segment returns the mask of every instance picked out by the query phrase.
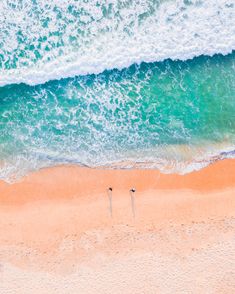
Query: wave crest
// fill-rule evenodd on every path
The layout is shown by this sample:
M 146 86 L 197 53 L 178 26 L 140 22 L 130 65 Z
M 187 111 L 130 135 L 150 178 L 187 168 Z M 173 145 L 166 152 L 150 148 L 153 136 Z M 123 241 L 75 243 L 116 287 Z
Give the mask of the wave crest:
M 114 68 L 121 69 L 129 66 L 134 63 L 161 61 L 168 58 L 185 60 L 200 55 L 229 54 L 235 47 L 235 28 L 234 24 L 235 12 L 233 1 L 226 0 L 216 1 L 211 0 L 141 1 L 96 0 L 84 1 L 46 1 L 40 0 L 36 2 L 31 0 L 23 1 L 11 1 L 3 0 L 0 4 L 0 10 L 4 12 L 0 17 L 1 32 L 0 45 L 0 86 L 16 83 L 25 83 L 31 85 L 41 84 L 51 80 L 70 77 L 78 75 L 97 74 L 105 70 Z

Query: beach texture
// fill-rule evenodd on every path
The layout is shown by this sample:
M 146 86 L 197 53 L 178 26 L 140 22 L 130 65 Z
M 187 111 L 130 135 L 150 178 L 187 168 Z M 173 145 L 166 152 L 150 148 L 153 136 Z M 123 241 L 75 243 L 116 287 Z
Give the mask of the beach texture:
M 223 160 L 215 163 L 199 171 L 185 175 L 163 174 L 156 170 L 103 170 L 64 166 L 45 169 L 31 174 L 14 184 L 0 183 L 0 244 L 1 278 L 0 293 L 92 293 L 221 293 L 233 293 L 235 289 L 235 197 L 235 160 Z M 133 194 L 129 191 L 132 187 L 136 189 Z M 107 191 L 109 187 L 113 188 L 112 192 Z

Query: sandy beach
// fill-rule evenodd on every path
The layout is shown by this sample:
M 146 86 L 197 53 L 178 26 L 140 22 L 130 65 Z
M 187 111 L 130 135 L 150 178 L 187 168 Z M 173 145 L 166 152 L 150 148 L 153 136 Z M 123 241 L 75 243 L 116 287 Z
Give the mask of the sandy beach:
M 48 293 L 79 293 L 83 294 L 90 293 L 165 293 L 235 293 L 235 160 L 223 160 L 215 163 L 199 171 L 184 175 L 163 174 L 156 170 L 104 170 L 83 168 L 74 166 L 62 166 L 40 170 L 27 176 L 17 183 L 11 184 L 0 182 L 0 293 Z M 130 188 L 136 188 L 135 194 L 130 192 Z M 112 187 L 113 191 L 109 192 L 108 187 Z
M 0 294 L 235 294 L 235 36 L 235 0 L 177 0 L 173 1 L 153 0 L 130 1 L 126 0 L 0 0 Z

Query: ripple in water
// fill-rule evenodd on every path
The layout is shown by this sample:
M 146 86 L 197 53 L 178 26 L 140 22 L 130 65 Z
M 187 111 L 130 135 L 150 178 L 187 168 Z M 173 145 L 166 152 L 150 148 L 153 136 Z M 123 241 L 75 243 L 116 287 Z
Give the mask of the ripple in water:
M 235 88 L 234 53 L 226 56 L 217 55 L 213 57 L 199 57 L 185 62 L 167 60 L 160 63 L 143 63 L 139 66 L 135 65 L 121 71 L 115 70 L 107 71 L 98 75 L 90 75 L 49 82 L 43 85 L 34 86 L 20 85 L 11 85 L 0 88 L 0 178 L 7 180 L 11 180 L 19 177 L 30 171 L 43 167 L 66 163 L 97 167 L 96 166 L 129 168 L 135 166 L 150 168 L 158 168 L 165 172 L 178 172 L 182 173 L 200 168 L 213 160 L 230 156 L 234 156 L 232 152 L 235 140 Z

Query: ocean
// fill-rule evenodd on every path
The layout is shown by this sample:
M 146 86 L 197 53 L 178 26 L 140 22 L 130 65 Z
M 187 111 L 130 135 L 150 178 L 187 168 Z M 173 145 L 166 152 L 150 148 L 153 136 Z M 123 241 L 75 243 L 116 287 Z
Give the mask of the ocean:
M 0 6 L 0 179 L 7 181 L 14 181 L 31 172 L 41 168 L 63 164 L 74 164 L 97 168 L 155 168 L 167 173 L 185 173 L 200 169 L 216 160 L 235 156 L 235 51 L 235 2 L 226 0 L 143 0 L 139 1 L 99 0 L 47 0 L 1 0 Z

